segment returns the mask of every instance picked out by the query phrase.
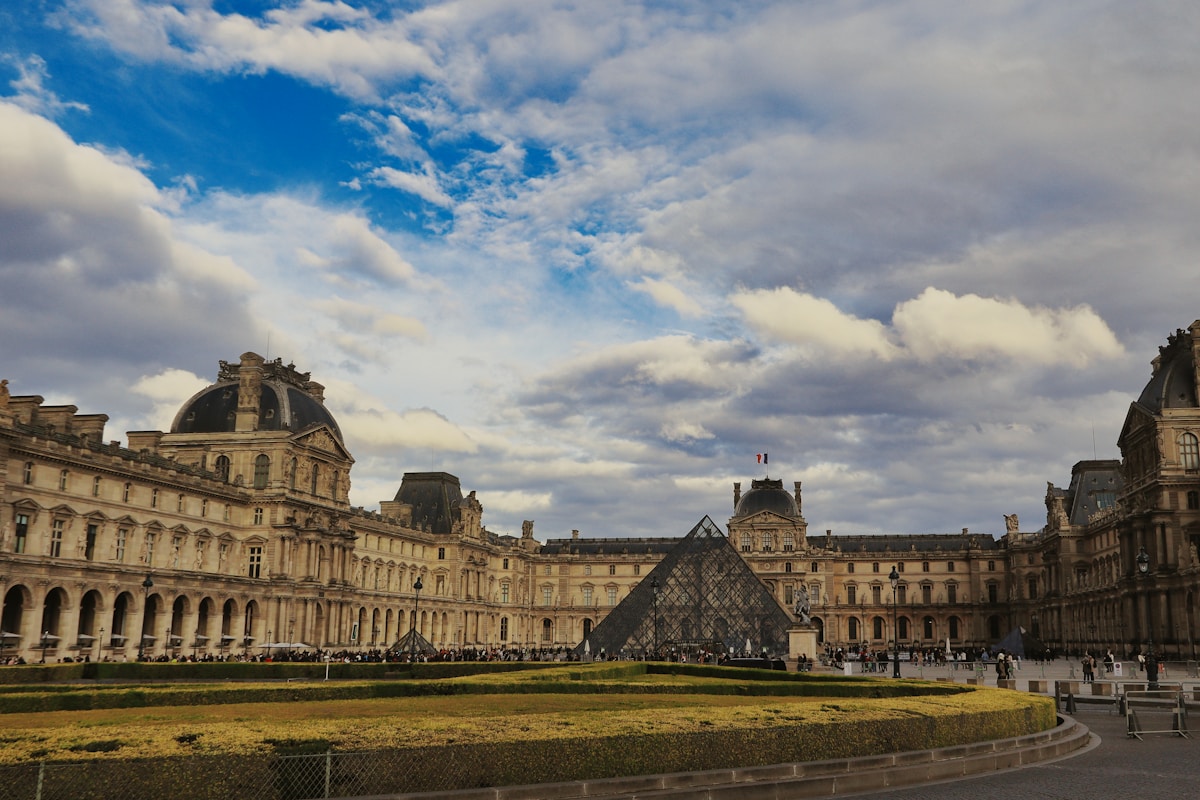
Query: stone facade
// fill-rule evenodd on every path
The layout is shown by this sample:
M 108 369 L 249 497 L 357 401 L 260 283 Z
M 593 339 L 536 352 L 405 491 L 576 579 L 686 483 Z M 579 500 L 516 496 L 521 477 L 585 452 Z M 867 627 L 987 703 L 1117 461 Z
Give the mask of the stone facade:
M 0 382 L 0 658 L 18 654 L 27 660 L 74 658 L 260 654 L 269 646 L 298 643 L 338 650 L 382 649 L 396 642 L 413 626 L 436 647 L 573 647 L 652 570 L 679 539 L 569 537 L 538 542 L 528 521 L 519 536 L 493 534 L 483 525 L 484 503 L 446 472 L 406 473 L 395 496 L 374 512 L 348 505 L 352 460 L 319 385 L 292 367 L 248 352 L 236 363 L 221 362 L 217 382 L 186 402 L 168 431 L 129 432 L 127 446 L 104 441 L 105 415 L 79 413 L 75 406 L 48 406 L 39 396 L 15 396 Z M 1058 648 L 1138 643 L 1152 630 L 1158 647 L 1184 656 L 1193 649 L 1200 532 L 1200 418 L 1194 336 L 1199 324 L 1177 334 L 1155 363 L 1155 377 L 1131 411 L 1121 438 L 1122 462 L 1079 462 L 1069 489 L 1047 488 L 1047 524 L 1038 532 L 1021 532 L 1014 514 L 1000 537 L 984 533 L 809 536 L 799 482 L 786 491 L 781 480 L 755 479 L 746 493 L 735 483 L 728 532 L 734 547 L 787 610 L 802 586 L 808 592 L 813 625 L 828 644 L 885 649 L 896 639 L 904 646 L 972 648 L 994 643 L 1018 623 Z M 1135 578 L 1135 555 L 1144 546 L 1151 556 L 1149 576 Z M 894 566 L 899 577 L 894 597 L 889 575 Z

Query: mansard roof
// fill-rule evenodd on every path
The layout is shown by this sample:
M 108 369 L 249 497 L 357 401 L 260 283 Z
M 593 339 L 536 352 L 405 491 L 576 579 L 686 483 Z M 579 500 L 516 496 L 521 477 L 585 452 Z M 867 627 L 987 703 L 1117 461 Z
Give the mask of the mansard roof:
M 846 535 L 828 536 L 823 540 L 809 537 L 809 543 L 827 549 L 835 549 L 850 555 L 857 553 L 884 554 L 937 553 L 964 553 L 972 549 L 993 551 L 1001 549 L 1001 543 L 990 534 L 972 533 L 953 534 L 873 535 Z

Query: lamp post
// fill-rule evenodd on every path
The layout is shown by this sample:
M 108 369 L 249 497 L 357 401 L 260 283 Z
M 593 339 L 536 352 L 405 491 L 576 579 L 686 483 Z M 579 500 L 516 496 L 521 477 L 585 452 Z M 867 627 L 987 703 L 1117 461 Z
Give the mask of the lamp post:
M 103 627 L 100 627 L 99 632 L 99 638 L 97 644 L 97 661 L 101 661 L 103 656 L 103 642 L 105 630 Z
M 652 577 L 651 582 L 653 609 L 653 646 L 654 656 L 657 660 L 659 647 L 658 642 L 658 627 L 657 604 L 660 587 L 659 583 L 656 577 Z
M 151 576 L 148 574 L 142 583 L 144 597 L 143 608 L 143 621 L 139 637 L 139 643 L 138 660 L 141 661 L 144 659 L 146 616 L 148 612 L 148 595 L 149 591 L 154 585 Z
M 1150 595 L 1147 591 L 1146 598 L 1147 646 L 1146 664 L 1148 683 L 1147 689 L 1155 692 L 1158 688 L 1158 663 L 1154 654 L 1153 635 L 1153 609 Z M 1139 550 L 1136 560 L 1138 572 L 1143 578 L 1147 578 L 1149 574 L 1149 557 L 1143 545 Z
M 267 639 L 268 639 L 267 648 L 267 660 L 270 662 L 271 658 L 273 631 L 269 628 Z
M 895 565 L 893 565 L 888 577 L 893 591 L 893 678 L 901 678 L 898 644 L 898 614 L 897 605 L 899 574 Z
M 415 590 L 414 601 L 414 607 L 412 625 L 410 633 L 410 661 L 415 661 L 416 651 L 416 642 L 418 615 L 419 599 L 419 593 L 424 586 L 419 575 L 413 585 Z
M 45 664 L 45 655 L 48 645 L 49 631 L 45 630 L 42 635 L 41 640 L 41 656 L 40 663 Z

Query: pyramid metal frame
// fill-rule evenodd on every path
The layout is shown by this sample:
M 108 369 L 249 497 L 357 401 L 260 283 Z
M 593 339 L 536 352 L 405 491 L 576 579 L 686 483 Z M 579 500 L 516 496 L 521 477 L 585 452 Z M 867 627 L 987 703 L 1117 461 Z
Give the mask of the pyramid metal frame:
M 413 652 L 431 654 L 438 652 L 430 642 L 418 632 L 414 629 L 410 628 L 410 630 L 389 648 L 389 652 L 399 655 Z
M 707 649 L 713 651 L 779 655 L 788 653 L 788 629 L 794 624 L 791 617 L 712 520 L 706 515 L 588 635 L 574 650 L 582 656 L 586 646 L 591 655 L 655 656 L 675 650 Z

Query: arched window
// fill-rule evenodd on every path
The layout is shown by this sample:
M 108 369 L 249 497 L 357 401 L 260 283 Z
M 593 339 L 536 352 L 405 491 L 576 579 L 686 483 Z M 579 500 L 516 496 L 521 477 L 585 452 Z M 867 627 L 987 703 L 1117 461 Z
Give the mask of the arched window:
M 959 618 L 953 616 L 949 618 L 949 637 L 953 640 L 961 639 L 959 627 Z M 1035 631 L 1034 635 L 1037 635 Z
M 542 621 L 542 630 L 541 641 L 544 643 L 549 643 L 553 641 L 552 637 L 553 635 L 553 622 L 548 618 L 544 618 Z
M 901 640 L 910 638 L 909 627 L 909 620 L 905 617 L 899 617 L 898 622 L 898 636 Z
M 314 462 L 312 469 L 311 477 L 310 494 L 314 495 L 318 495 L 319 477 L 320 465 Z
M 214 470 L 219 479 L 225 482 L 229 482 L 230 460 L 226 455 L 219 455 L 215 461 Z
M 1183 468 L 1187 471 L 1200 471 L 1200 439 L 1195 435 L 1191 433 L 1184 433 L 1179 438 L 1180 457 Z
M 856 617 L 850 617 L 847 624 L 848 638 L 848 642 L 856 642 L 859 638 L 859 622 Z
M 923 619 L 923 639 L 930 640 L 934 638 L 934 619 L 928 616 Z
M 501 642 L 505 642 L 508 641 L 508 633 L 509 621 L 507 617 L 502 617 L 500 620 L 500 629 L 499 633 Z
M 254 464 L 254 480 L 253 485 L 255 489 L 266 489 L 268 483 L 270 468 L 270 459 L 266 454 L 261 454 L 256 457 Z
M 878 640 L 882 640 L 884 637 L 884 620 L 878 616 L 873 619 L 873 639 Z

